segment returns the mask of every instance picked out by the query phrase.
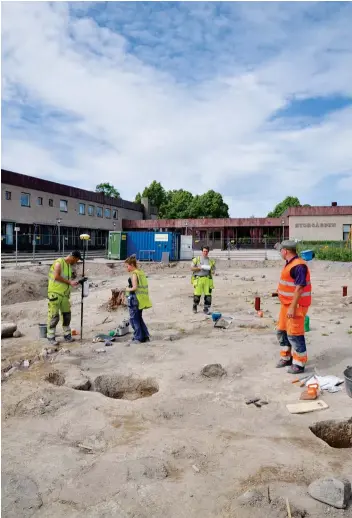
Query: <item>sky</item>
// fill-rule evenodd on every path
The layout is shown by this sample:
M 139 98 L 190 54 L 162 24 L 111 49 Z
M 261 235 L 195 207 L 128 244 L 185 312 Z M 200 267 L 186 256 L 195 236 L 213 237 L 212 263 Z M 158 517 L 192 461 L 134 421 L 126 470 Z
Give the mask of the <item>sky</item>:
M 130 200 L 154 180 L 160 181 L 166 189 L 186 189 L 198 195 L 212 188 L 223 195 L 233 217 L 264 216 L 287 196 L 297 196 L 301 202 L 313 205 L 352 204 L 352 3 L 346 2 L 64 2 L 2 2 L 2 168 L 91 190 L 100 182 L 110 182 L 120 191 L 122 198 Z

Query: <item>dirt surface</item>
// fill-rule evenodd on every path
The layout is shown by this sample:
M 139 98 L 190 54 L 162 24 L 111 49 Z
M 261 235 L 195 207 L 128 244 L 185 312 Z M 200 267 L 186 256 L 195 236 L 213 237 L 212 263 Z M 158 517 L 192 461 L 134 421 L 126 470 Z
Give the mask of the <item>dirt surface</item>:
M 308 428 L 321 420 L 348 420 L 352 414 L 352 401 L 345 392 L 325 393 L 320 397 L 330 406 L 326 410 L 300 415 L 289 415 L 285 404 L 299 402 L 301 389 L 292 383 L 292 376 L 274 367 L 279 353 L 274 328 L 279 306 L 271 294 L 276 288 L 280 267 L 279 263 L 218 263 L 213 310 L 235 318 L 227 329 L 216 329 L 208 316 L 192 314 L 192 293 L 188 263 L 173 266 L 146 265 L 153 308 L 145 312 L 145 319 L 152 336 L 151 344 L 126 347 L 127 336 L 120 338 L 102 354 L 95 351 L 105 345 L 92 343 L 94 335 L 110 331 L 128 315 L 124 308 L 108 313 L 104 308 L 113 288 L 123 288 L 128 282 L 121 262 L 110 267 L 102 261 L 87 263 L 87 273 L 93 285 L 85 303 L 84 340 L 43 359 L 41 353 L 47 342 L 38 338 L 38 324 L 46 321 L 46 299 L 28 298 L 30 292 L 44 287 L 48 266 L 2 270 L 4 289 L 13 288 L 3 296 L 2 319 L 16 322 L 24 337 L 2 340 L 2 373 L 26 359 L 32 362 L 29 369 L 21 367 L 2 382 L 2 453 L 3 517 L 64 518 L 214 518 L 287 518 L 286 497 L 294 517 L 335 518 L 352 516 L 351 506 L 343 512 L 309 498 L 307 487 L 314 479 L 331 475 L 352 479 L 352 448 L 331 448 Z M 347 284 L 352 294 L 352 265 L 316 262 L 311 265 L 314 299 L 310 312 L 311 330 L 307 335 L 309 362 L 307 371 L 342 376 L 344 369 L 352 363 L 352 296 L 342 298 L 342 286 Z M 72 296 L 73 327 L 79 329 L 80 297 L 78 291 Z M 264 317 L 260 319 L 253 308 L 254 296 L 261 296 Z M 220 375 L 207 376 L 201 373 L 204 366 L 216 364 Z M 259 408 L 244 401 L 257 397 L 268 403 Z M 247 491 L 252 492 L 244 502 L 237 499 Z

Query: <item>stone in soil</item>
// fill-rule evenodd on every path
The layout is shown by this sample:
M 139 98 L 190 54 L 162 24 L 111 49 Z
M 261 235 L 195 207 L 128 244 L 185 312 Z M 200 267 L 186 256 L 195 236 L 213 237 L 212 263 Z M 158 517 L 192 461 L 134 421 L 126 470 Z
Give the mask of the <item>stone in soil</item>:
M 351 498 L 351 484 L 349 480 L 343 478 L 329 477 L 325 477 L 317 480 L 311 483 L 308 489 L 310 496 L 315 499 L 326 504 L 339 509 L 345 509 L 347 506 Z
M 226 371 L 222 366 L 221 364 L 209 364 L 205 366 L 204 366 L 202 370 L 201 371 L 201 375 L 207 377 L 219 377 L 226 376 Z

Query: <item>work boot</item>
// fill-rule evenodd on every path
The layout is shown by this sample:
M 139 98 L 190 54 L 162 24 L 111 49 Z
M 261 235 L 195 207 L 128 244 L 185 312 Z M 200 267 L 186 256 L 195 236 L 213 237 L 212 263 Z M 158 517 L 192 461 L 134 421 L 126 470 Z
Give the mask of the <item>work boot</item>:
M 207 315 L 211 314 L 210 313 L 210 308 L 206 306 L 205 306 L 203 310 L 203 313 Z
M 197 305 L 193 305 L 193 313 L 196 314 L 197 312 Z
M 59 345 L 59 342 L 54 338 L 48 338 L 48 344 L 53 347 L 55 347 Z
M 65 342 L 70 343 L 76 342 L 75 341 L 75 339 L 70 335 L 68 335 L 64 337 Z
M 293 374 L 300 374 L 304 372 L 305 368 L 297 365 L 295 364 L 294 364 L 288 368 L 287 371 L 288 373 Z
M 292 359 L 286 360 L 283 358 L 282 357 L 278 363 L 277 362 L 276 368 L 280 368 L 287 367 L 292 365 Z

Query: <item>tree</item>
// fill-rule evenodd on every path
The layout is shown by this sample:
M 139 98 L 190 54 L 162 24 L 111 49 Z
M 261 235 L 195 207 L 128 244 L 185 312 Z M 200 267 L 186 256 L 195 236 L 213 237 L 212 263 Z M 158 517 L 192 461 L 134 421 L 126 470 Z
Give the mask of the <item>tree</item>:
M 191 218 L 229 218 L 229 209 L 228 205 L 224 202 L 221 194 L 214 191 L 214 190 L 210 190 L 205 193 L 201 195 L 196 195 L 193 199 L 189 212 Z
M 165 190 L 160 183 L 154 180 L 149 186 L 144 188 L 142 194 L 138 193 L 135 198 L 135 203 L 141 203 L 141 199 L 144 197 L 148 198 L 150 205 L 157 208 L 159 211 L 161 206 L 167 202 L 167 194 Z
M 189 210 L 191 205 L 193 201 L 193 196 L 190 192 L 180 189 L 180 190 L 167 191 L 167 199 L 166 203 L 161 206 L 159 213 L 159 217 L 167 219 L 185 219 L 189 217 Z
M 96 191 L 97 193 L 101 193 L 107 196 L 114 198 L 118 198 L 120 197 L 120 193 L 119 192 L 114 186 L 107 182 L 103 183 L 101 183 L 96 186 Z
M 269 212 L 267 216 L 268 217 L 272 218 L 277 217 L 277 218 L 282 216 L 285 211 L 291 207 L 299 207 L 302 205 L 297 197 L 287 196 L 284 200 L 276 205 L 273 211 Z

